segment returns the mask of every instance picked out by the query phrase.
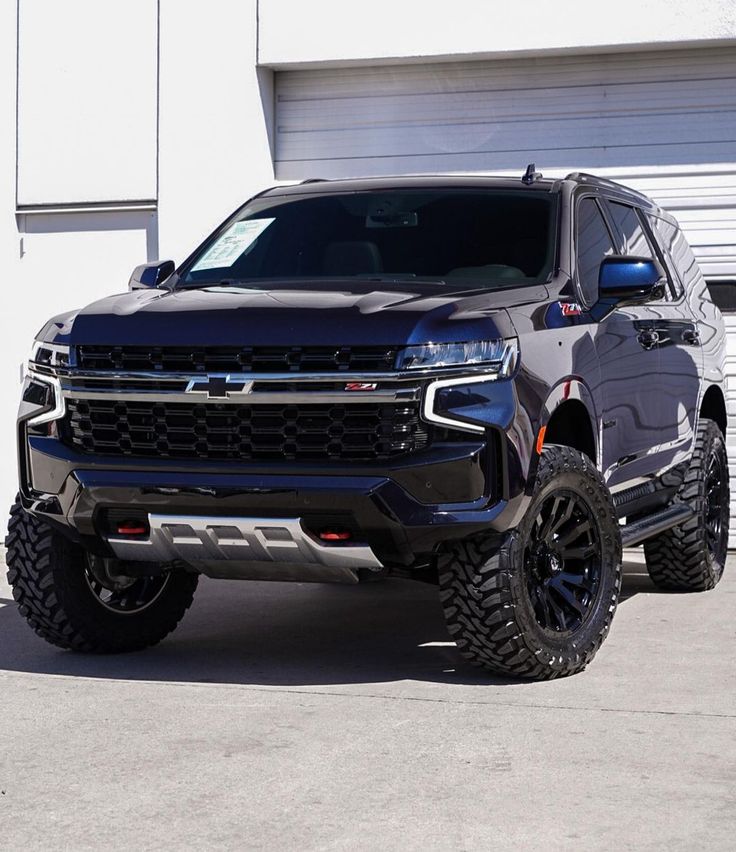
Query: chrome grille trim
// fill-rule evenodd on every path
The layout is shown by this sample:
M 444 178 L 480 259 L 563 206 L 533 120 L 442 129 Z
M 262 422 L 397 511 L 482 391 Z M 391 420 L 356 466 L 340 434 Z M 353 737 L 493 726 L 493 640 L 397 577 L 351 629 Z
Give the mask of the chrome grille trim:
M 167 391 L 159 389 L 150 391 L 139 389 L 92 390 L 85 388 L 62 386 L 62 397 L 67 398 L 85 400 L 100 400 L 121 399 L 133 401 L 199 403 L 206 404 L 215 403 L 229 405 L 257 404 L 342 403 L 369 403 L 412 402 L 420 399 L 421 391 L 419 387 L 400 389 L 377 389 L 373 391 L 360 392 L 352 391 L 313 391 L 306 389 L 302 391 L 260 391 L 256 389 L 246 394 L 233 395 L 229 397 L 204 399 L 186 391 L 177 390 Z
M 228 372 L 232 378 L 247 381 L 304 383 L 313 382 L 415 382 L 421 379 L 462 377 L 479 374 L 491 378 L 493 373 L 488 364 L 483 365 L 464 365 L 453 367 L 380 372 L 304 372 L 260 373 L 256 372 L 242 373 Z M 64 380 L 85 379 L 105 380 L 114 383 L 129 380 L 159 382 L 200 380 L 208 375 L 223 375 L 212 371 L 207 373 L 134 371 L 99 371 L 74 368 L 52 368 L 29 364 L 30 371 L 56 376 Z

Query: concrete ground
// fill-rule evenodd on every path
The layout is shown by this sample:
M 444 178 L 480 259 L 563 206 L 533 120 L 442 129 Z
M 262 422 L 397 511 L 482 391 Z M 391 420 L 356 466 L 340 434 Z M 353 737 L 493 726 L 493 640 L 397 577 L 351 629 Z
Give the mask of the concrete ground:
M 193 849 L 344 850 L 609 849 L 727 850 L 736 844 L 736 558 L 715 592 L 691 595 L 657 593 L 634 553 L 628 554 L 625 593 L 610 636 L 586 673 L 543 684 L 509 682 L 484 676 L 462 664 L 446 636 L 434 588 L 401 581 L 355 587 L 201 582 L 195 603 L 177 633 L 154 650 L 104 659 L 55 650 L 33 635 L 17 613 L 6 584 L 0 585 L 0 710 L 4 731 L 0 757 L 0 845 L 5 849 Z

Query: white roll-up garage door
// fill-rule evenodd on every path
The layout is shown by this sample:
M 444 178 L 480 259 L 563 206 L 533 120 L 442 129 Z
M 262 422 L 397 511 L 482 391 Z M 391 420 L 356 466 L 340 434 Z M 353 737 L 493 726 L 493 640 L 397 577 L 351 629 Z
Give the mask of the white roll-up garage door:
M 393 174 L 462 171 L 521 174 L 528 161 L 550 175 L 585 169 L 622 180 L 653 196 L 679 218 L 708 277 L 736 275 L 736 51 L 726 48 L 539 58 L 285 71 L 276 75 L 276 175 L 283 180 Z
M 282 71 L 276 74 L 276 117 L 275 154 L 276 176 L 283 180 L 439 172 L 520 173 L 530 161 L 546 174 L 561 175 L 574 170 L 590 171 L 622 181 L 650 195 L 678 218 L 708 279 L 736 277 L 736 51 L 730 48 L 648 52 Z M 729 413 L 736 416 L 736 317 L 730 322 Z M 736 474 L 736 429 L 729 429 L 729 454 Z M 736 545 L 736 504 L 734 500 L 731 545 Z M 731 491 L 736 496 L 736 477 Z

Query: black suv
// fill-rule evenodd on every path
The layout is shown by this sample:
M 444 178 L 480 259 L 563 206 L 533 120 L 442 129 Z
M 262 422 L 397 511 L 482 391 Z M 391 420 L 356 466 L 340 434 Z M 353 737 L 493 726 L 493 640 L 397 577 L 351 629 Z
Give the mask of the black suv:
M 622 547 L 643 543 L 649 575 L 662 588 L 695 591 L 713 588 L 724 570 L 729 520 L 723 322 L 677 222 L 644 196 L 614 183 L 581 173 L 546 181 L 530 167 L 522 179 L 445 176 L 308 182 L 267 190 L 245 203 L 176 270 L 171 261 L 136 268 L 128 292 L 51 319 L 38 336 L 25 380 L 18 422 L 20 493 L 12 510 L 7 541 L 9 576 L 21 612 L 40 636 L 62 647 L 91 652 L 129 651 L 153 644 L 172 631 L 191 602 L 199 577 L 354 583 L 393 575 L 437 582 L 449 630 L 465 658 L 500 673 L 540 679 L 578 672 L 591 660 L 608 632 L 620 592 Z

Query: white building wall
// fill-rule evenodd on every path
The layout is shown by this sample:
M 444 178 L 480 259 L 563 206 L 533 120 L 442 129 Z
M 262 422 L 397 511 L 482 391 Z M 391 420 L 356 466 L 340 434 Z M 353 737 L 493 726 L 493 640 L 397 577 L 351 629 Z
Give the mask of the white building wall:
M 125 289 L 134 265 L 166 256 L 179 261 L 227 214 L 250 195 L 274 181 L 266 121 L 272 110 L 271 73 L 256 68 L 256 0 L 134 0 L 133 4 L 87 0 L 20 0 L 21 17 L 30 27 L 21 33 L 22 129 L 19 162 L 25 163 L 20 194 L 16 199 L 15 121 L 0 121 L 0 254 L 4 276 L 3 308 L 0 312 L 0 448 L 0 514 L 13 497 L 16 477 L 15 428 L 20 363 L 27 357 L 34 336 L 50 316 Z M 0 109 L 3 117 L 16 115 L 16 2 L 0 3 Z M 89 146 L 86 132 L 96 119 L 105 123 L 105 133 L 97 133 Z M 107 41 L 108 50 L 84 48 L 97 34 Z M 64 137 L 58 150 L 52 145 L 54 128 L 61 128 Z M 118 130 L 125 136 L 126 145 L 104 141 Z M 97 107 L 86 113 L 82 106 L 96 93 Z M 48 144 L 53 163 L 47 168 L 42 156 Z M 31 211 L 15 216 L 16 201 Z M 111 66 L 129 72 L 123 81 Z M 143 66 L 146 92 L 139 91 Z M 118 12 L 122 20 L 109 30 Z M 65 170 L 75 178 L 66 182 Z
M 20 206 L 156 199 L 157 53 L 157 0 L 26 0 L 19 2 L 18 48 L 18 176 L 17 201 Z
M 273 93 L 270 88 L 270 72 L 264 72 L 262 89 L 256 66 L 256 0 L 211 0 L 207 3 L 160 0 L 159 223 L 160 256 L 181 261 L 222 219 L 251 195 L 273 183 L 273 171 L 266 117 L 271 114 Z
M 343 64 L 365 61 L 416 61 L 431 57 L 461 57 L 467 59 L 526 52 L 591 52 L 612 47 L 619 49 L 695 44 L 736 38 L 736 4 L 730 0 L 618 0 L 614 5 L 586 0 L 518 0 L 511 2 L 488 0 L 372 0 L 369 4 L 339 0 L 260 0 L 259 62 L 274 67 L 289 67 L 296 64 L 333 62 Z

